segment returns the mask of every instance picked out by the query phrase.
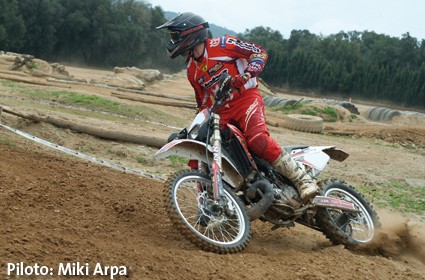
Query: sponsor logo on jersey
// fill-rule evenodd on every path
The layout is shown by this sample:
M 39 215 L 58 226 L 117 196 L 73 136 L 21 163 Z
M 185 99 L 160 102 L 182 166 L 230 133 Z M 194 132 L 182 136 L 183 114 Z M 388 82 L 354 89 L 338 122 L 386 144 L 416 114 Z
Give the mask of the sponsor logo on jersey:
M 200 68 L 202 70 L 200 71 L 206 72 L 208 68 L 208 67 L 207 63 L 203 63 Z
M 215 47 L 219 45 L 220 41 L 220 39 L 218 38 L 214 38 L 212 39 L 211 39 L 210 43 L 210 47 Z
M 258 71 L 261 69 L 261 65 L 264 63 L 259 63 L 255 61 L 253 63 L 252 60 L 249 64 L 249 67 L 256 70 L 257 71 Z
M 250 59 L 260 59 L 265 60 L 267 59 L 267 55 L 265 53 L 261 53 L 259 54 L 252 54 L 250 57 Z
M 206 79 L 206 76 L 205 75 L 201 75 L 203 76 L 199 78 L 198 81 L 199 84 L 203 83 Z
M 222 75 L 226 75 L 228 73 L 228 69 L 224 69 L 224 70 L 220 72 L 220 73 L 216 75 L 211 77 L 211 79 L 204 84 L 203 87 L 207 89 L 214 85 L 216 83 L 221 79 Z
M 264 64 L 264 60 L 256 58 L 257 59 L 252 59 L 248 62 L 251 64 L 260 64 L 260 65 Z
M 213 75 L 219 70 L 223 67 L 223 63 L 222 62 L 218 62 L 218 63 L 213 66 L 213 67 L 208 70 L 209 75 L 211 76 Z
M 225 48 L 226 44 L 226 36 L 222 36 L 220 39 L 220 44 L 221 48 Z
M 239 47 L 240 48 L 244 49 L 249 50 L 256 53 L 261 53 L 261 49 L 256 46 L 253 44 L 245 42 L 243 42 L 237 39 L 230 37 L 229 37 L 226 42 L 228 44 L 233 44 Z

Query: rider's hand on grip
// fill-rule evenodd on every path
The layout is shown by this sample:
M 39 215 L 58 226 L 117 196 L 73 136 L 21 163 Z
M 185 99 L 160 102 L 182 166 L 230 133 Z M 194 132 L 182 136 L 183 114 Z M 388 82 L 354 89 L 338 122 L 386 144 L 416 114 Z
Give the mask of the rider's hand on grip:
M 250 73 L 245 73 L 241 75 L 237 75 L 233 77 L 231 83 L 231 87 L 234 88 L 238 89 L 242 87 L 247 83 L 251 76 Z
M 217 99 L 220 100 L 224 99 L 228 96 L 231 89 L 232 76 L 231 78 L 231 76 L 226 74 L 227 75 L 223 75 L 220 81 L 220 85 L 219 89 L 217 93 Z
M 231 88 L 232 78 L 231 76 L 226 74 L 227 75 L 223 75 L 220 81 L 220 86 L 219 91 L 223 93 L 225 93 L 229 92 Z

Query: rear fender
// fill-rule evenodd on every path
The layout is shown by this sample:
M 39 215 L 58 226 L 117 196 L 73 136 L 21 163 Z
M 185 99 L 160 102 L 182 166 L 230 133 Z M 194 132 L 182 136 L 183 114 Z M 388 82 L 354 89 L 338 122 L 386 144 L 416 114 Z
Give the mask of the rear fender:
M 331 159 L 342 162 L 343 161 L 347 158 L 348 158 L 349 154 L 340 149 L 339 149 L 335 147 L 329 147 L 325 149 L 323 149 L 323 152 L 327 154 Z
M 341 162 L 345 160 L 349 155 L 342 150 L 338 149 L 334 146 L 303 146 L 303 147 L 291 149 L 291 155 L 295 160 L 300 162 L 315 169 L 318 175 L 325 167 L 330 159 L 336 160 Z
M 186 139 L 179 139 L 171 142 L 163 146 L 155 155 L 156 159 L 160 159 L 168 157 L 172 155 L 180 156 L 188 159 L 189 160 L 197 160 L 206 163 L 206 144 L 198 141 Z M 243 181 L 243 177 L 237 170 L 235 166 L 224 156 L 222 156 L 222 162 L 223 180 L 230 184 L 234 189 L 238 189 L 242 185 Z M 211 146 L 208 146 L 208 156 L 211 160 L 213 157 Z

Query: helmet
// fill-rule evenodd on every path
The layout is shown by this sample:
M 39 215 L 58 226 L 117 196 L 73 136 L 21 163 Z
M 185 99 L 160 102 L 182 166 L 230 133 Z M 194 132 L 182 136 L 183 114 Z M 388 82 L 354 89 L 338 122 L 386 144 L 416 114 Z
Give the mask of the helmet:
M 167 50 L 171 58 L 173 59 L 179 55 L 191 49 L 195 46 L 205 41 L 208 37 L 208 29 L 209 25 L 203 18 L 190 12 L 186 12 L 178 15 L 168 21 L 162 25 L 157 27 L 156 29 L 160 29 L 167 28 L 170 32 L 170 40 L 167 45 Z

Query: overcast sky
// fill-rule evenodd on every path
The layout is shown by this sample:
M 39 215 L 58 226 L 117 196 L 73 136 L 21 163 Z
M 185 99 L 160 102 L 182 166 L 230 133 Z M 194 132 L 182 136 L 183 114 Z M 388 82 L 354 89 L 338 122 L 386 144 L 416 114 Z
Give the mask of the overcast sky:
M 425 1 L 419 0 L 212 0 L 208 1 L 202 0 L 145 0 L 145 2 L 150 3 L 154 6 L 161 6 L 164 11 L 170 11 L 179 13 L 186 12 L 192 12 L 201 16 L 207 21 L 240 33 L 258 26 L 269 27 L 280 32 L 284 38 L 288 38 L 292 29 L 306 29 L 317 35 L 325 35 L 334 34 L 340 31 L 372 31 L 396 37 L 400 37 L 407 32 L 420 41 L 425 38 Z

